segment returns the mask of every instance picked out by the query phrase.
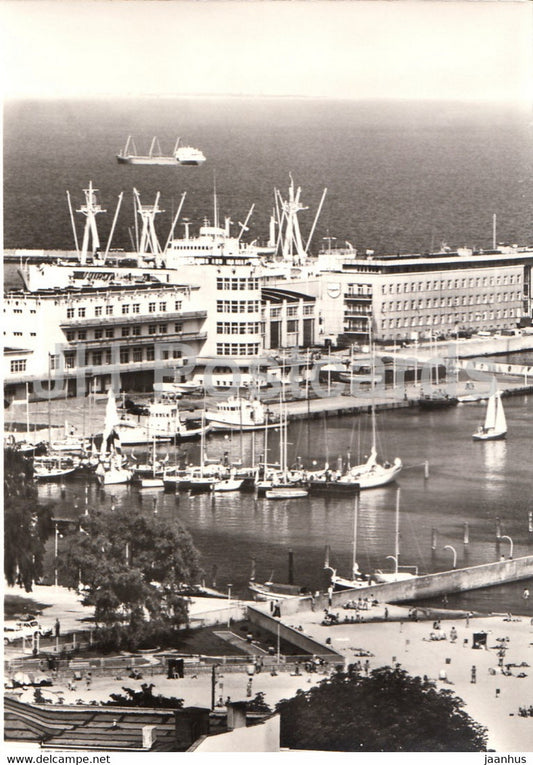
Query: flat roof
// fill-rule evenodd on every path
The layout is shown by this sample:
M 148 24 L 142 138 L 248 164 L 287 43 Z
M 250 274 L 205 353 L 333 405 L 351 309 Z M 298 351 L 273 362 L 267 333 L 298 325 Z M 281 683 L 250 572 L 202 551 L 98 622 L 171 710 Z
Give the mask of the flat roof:
M 266 287 L 261 287 L 261 294 L 262 300 L 268 300 L 271 302 L 276 302 L 280 303 L 284 301 L 291 302 L 297 302 L 302 299 L 306 301 L 315 302 L 316 298 L 307 294 L 282 288 Z

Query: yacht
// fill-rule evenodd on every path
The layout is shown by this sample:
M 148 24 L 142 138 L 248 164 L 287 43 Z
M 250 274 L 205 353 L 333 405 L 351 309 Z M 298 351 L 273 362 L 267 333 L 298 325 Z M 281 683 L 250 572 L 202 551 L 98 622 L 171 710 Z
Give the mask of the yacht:
M 205 418 L 212 428 L 219 431 L 250 431 L 264 429 L 267 424 L 267 410 L 260 400 L 252 398 L 248 399 L 237 396 L 232 396 L 225 401 L 217 402 L 215 411 L 205 411 Z M 277 423 L 271 423 L 270 427 L 277 427 Z

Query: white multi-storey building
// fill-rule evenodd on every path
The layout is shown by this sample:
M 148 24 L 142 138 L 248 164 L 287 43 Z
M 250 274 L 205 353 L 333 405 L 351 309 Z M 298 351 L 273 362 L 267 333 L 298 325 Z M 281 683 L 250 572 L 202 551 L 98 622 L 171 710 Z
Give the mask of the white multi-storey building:
M 69 393 L 85 392 L 88 377 L 94 390 L 105 391 L 111 383 L 112 375 L 119 375 L 122 388 L 151 391 L 155 372 L 178 369 L 203 352 L 207 334 L 204 326 L 207 315 L 198 287 L 147 283 L 134 286 L 117 285 L 106 289 L 54 290 L 42 292 L 13 292 L 5 294 L 3 303 L 5 383 L 7 396 L 18 395 L 27 383 L 47 387 L 49 380 L 65 380 Z
M 371 256 L 340 259 L 336 268 L 325 270 L 315 276 L 291 280 L 291 286 L 316 297 L 321 318 L 321 339 L 334 341 L 342 335 L 347 342 L 368 341 L 371 331 L 376 341 L 400 341 L 433 336 L 452 336 L 460 332 L 514 328 L 522 320 L 531 322 L 531 271 L 533 264 L 533 250 L 529 248 L 502 248 L 501 250 L 482 253 L 462 250 L 431 255 L 385 256 L 377 257 Z M 276 281 L 275 286 L 283 286 L 283 282 Z

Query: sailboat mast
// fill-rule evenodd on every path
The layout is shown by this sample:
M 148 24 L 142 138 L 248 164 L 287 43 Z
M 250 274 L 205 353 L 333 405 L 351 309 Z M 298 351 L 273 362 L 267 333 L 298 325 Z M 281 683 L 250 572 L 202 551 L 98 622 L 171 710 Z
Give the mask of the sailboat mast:
M 352 561 L 352 578 L 355 579 L 359 572 L 357 563 L 356 559 L 357 537 L 357 524 L 358 518 L 359 498 L 359 494 L 356 494 L 354 504 L 353 536 Z
M 400 489 L 398 486 L 396 494 L 396 499 L 395 536 L 395 551 L 394 555 L 395 565 L 395 573 L 398 574 L 399 560 L 399 523 L 400 501 Z
M 374 390 L 374 363 L 372 363 L 372 367 L 371 400 L 371 416 L 372 438 L 372 447 L 373 451 L 376 451 L 377 438 L 376 437 L 376 417 L 375 413 Z

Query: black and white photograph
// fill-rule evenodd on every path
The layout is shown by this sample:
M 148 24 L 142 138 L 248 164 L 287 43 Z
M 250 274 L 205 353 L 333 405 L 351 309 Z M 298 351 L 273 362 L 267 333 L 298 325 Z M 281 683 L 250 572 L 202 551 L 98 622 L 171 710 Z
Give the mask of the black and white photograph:
M 509 0 L 0 0 L 0 77 L 2 102 L 4 674 L 3 735 L 7 761 L 124 763 L 128 754 L 287 753 L 399 757 L 403 753 L 460 753 L 479 765 L 527 762 L 533 738 L 533 2 Z

